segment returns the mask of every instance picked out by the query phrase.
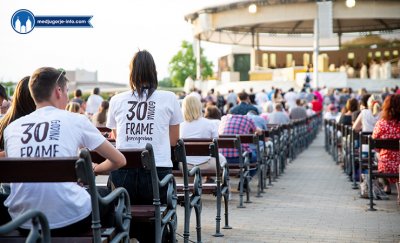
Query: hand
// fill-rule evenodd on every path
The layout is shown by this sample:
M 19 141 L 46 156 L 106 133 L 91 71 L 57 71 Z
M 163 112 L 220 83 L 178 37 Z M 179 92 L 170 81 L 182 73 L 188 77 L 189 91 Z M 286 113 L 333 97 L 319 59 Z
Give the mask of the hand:
M 262 135 L 263 134 L 263 130 L 259 129 L 261 128 L 256 128 L 255 134 L 258 135 Z
M 94 163 L 92 161 L 92 169 L 95 176 L 99 173 L 96 173 L 95 168 L 100 164 Z

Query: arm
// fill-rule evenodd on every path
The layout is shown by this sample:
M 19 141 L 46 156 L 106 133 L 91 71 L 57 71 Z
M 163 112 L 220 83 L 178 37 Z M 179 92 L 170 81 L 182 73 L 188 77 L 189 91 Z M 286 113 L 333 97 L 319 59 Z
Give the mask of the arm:
M 177 142 L 179 138 L 179 129 L 180 125 L 178 124 L 176 125 L 170 125 L 169 127 L 169 131 L 170 145 L 172 146 L 176 146 Z
M 117 169 L 122 167 L 126 165 L 126 160 L 123 154 L 115 148 L 114 147 L 110 142 L 106 141 L 104 141 L 100 146 L 95 149 L 95 151 L 105 158 L 107 158 L 103 163 L 99 164 L 93 164 L 93 171 L 97 174 L 101 174 L 109 172 Z
M 362 120 L 361 122 L 362 118 L 362 113 L 360 113 L 355 121 L 353 125 L 353 129 L 357 131 L 357 132 L 361 130 L 362 126 Z
M 110 139 L 111 138 L 116 140 L 117 136 L 117 132 L 116 129 L 112 129 L 112 131 L 110 135 Z

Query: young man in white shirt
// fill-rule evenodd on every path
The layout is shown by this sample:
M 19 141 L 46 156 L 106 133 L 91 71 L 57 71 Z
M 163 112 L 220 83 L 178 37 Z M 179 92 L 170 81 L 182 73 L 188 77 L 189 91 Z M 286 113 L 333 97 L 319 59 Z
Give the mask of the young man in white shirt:
M 120 168 L 126 164 L 126 158 L 109 143 L 85 116 L 64 110 L 68 102 L 68 93 L 67 84 L 68 80 L 65 76 L 65 71 L 47 67 L 36 69 L 29 82 L 29 88 L 36 105 L 36 111 L 13 122 L 5 129 L 4 136 L 6 157 L 68 157 L 77 156 L 79 149 L 86 147 L 97 152 L 108 160 L 100 164 L 93 164 L 93 172 L 98 173 L 108 172 Z M 71 234 L 90 229 L 91 219 L 91 203 L 89 193 L 77 183 L 69 182 L 64 183 L 11 183 L 11 192 L 5 203 L 12 218 L 14 218 L 30 209 L 37 209 L 41 211 L 47 216 L 52 234 Z M 22 229 L 30 229 L 30 221 L 21 226 Z

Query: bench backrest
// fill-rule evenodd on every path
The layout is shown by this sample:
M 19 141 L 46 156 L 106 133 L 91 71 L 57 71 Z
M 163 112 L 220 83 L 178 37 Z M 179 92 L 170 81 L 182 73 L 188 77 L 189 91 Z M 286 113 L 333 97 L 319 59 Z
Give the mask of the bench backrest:
M 372 136 L 368 136 L 368 143 L 371 149 L 381 149 L 396 150 L 400 151 L 400 139 L 373 139 Z
M 79 164 L 85 163 L 84 159 L 76 157 L 70 157 L 68 158 L 4 158 L 0 160 L 0 181 L 4 183 L 19 182 L 76 182 L 79 180 L 75 166 Z
M 133 168 L 145 168 L 145 165 L 142 164 L 142 153 L 146 150 L 144 149 L 120 149 L 119 151 L 125 156 L 127 163 L 127 164 L 123 167 L 128 169 Z M 106 159 L 95 151 L 90 151 L 92 162 L 97 163 L 101 163 Z
M 125 189 L 121 189 L 108 196 L 106 200 L 100 197 L 96 189 L 95 180 L 92 168 L 92 163 L 88 149 L 81 149 L 79 153 L 79 157 L 55 158 L 4 158 L 0 159 L 0 182 L 79 182 L 88 185 L 91 198 L 92 214 L 92 220 L 93 242 L 101 242 L 101 229 L 100 218 L 99 203 L 107 204 L 116 199 L 119 201 L 116 211 L 119 210 L 124 215 L 117 215 L 124 218 L 117 224 L 118 231 L 116 236 L 126 237 L 130 222 L 130 212 L 122 212 L 121 209 L 129 205 L 129 197 Z

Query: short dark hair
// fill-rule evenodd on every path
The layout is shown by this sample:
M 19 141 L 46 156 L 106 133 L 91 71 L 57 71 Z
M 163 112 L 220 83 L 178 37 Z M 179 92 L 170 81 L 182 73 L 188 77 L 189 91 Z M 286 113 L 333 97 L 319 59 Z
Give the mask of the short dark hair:
M 207 107 L 206 105 L 204 117 L 210 119 L 216 119 L 220 120 L 222 115 L 220 110 L 214 105 L 208 105 Z
M 239 99 L 240 101 L 244 101 L 247 100 L 247 99 L 249 96 L 246 92 L 242 92 L 238 94 Z
M 370 99 L 371 94 L 365 94 L 365 96 L 364 94 L 360 100 L 360 105 L 363 105 L 364 107 L 368 107 L 368 104 L 367 104 L 369 97 Z
M 134 56 L 131 62 L 130 67 L 131 71 L 130 76 L 130 86 L 133 91 L 136 90 L 140 98 L 142 97 L 145 90 L 148 90 L 147 100 L 157 88 L 158 84 L 156 66 L 152 56 L 148 51 L 144 50 L 142 51 L 138 51 Z
M 97 87 L 96 86 L 93 90 L 93 94 L 99 95 L 100 91 L 101 90 Z
M 36 104 L 39 102 L 48 101 L 54 89 L 57 85 L 64 89 L 68 80 L 65 76 L 65 71 L 60 69 L 60 70 L 50 67 L 43 67 L 36 70 L 32 75 L 29 81 L 29 89 L 32 96 Z
M 79 89 L 77 89 L 77 91 L 76 89 L 74 93 L 75 97 L 81 97 L 82 95 L 82 91 Z

